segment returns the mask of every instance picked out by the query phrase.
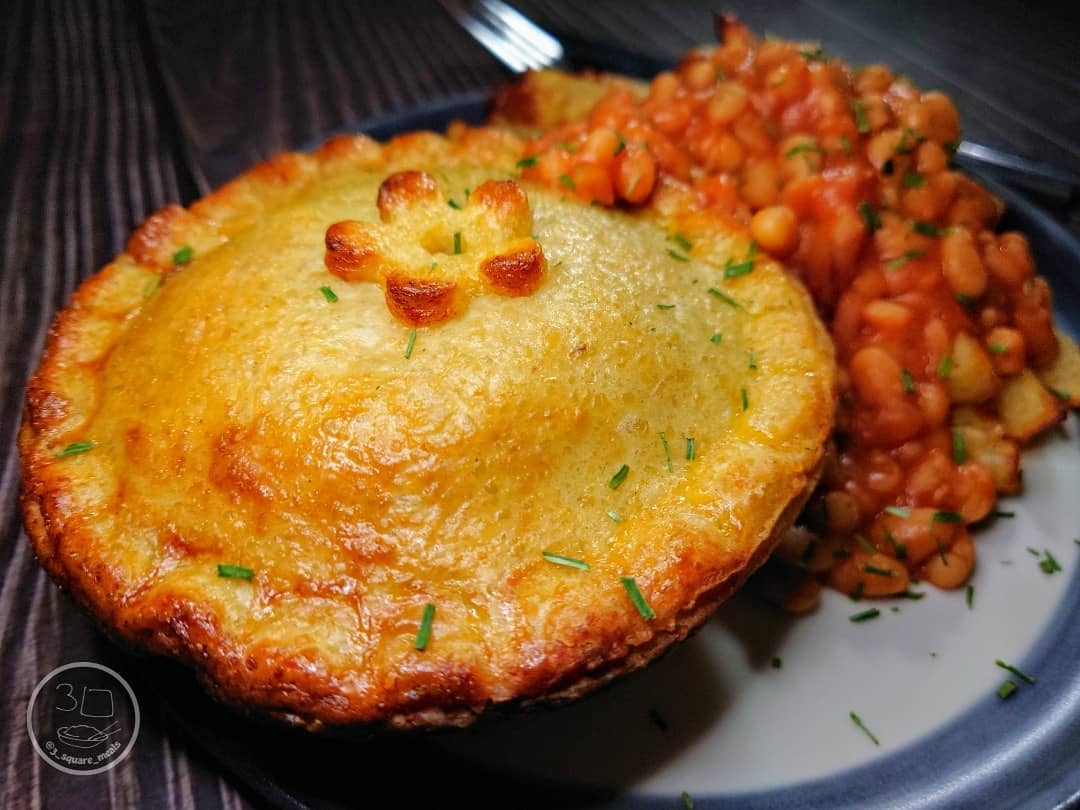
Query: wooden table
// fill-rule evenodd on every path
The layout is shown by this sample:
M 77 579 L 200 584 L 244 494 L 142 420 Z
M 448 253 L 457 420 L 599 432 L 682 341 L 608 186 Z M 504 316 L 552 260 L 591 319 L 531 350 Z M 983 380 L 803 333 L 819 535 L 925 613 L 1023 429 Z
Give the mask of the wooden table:
M 19 473 L 15 444 L 25 380 L 33 369 L 50 321 L 78 283 L 120 251 L 132 226 L 169 201 L 189 202 L 240 168 L 283 149 L 294 148 L 361 121 L 415 108 L 434 99 L 491 88 L 510 74 L 457 27 L 440 7 L 424 0 L 366 3 L 308 0 L 302 3 L 149 2 L 41 0 L 10 7 L 0 32 L 0 336 L 3 347 L 4 394 L 0 416 L 5 452 L 0 482 L 0 683 L 0 807 L 103 807 L 236 808 L 264 802 L 189 739 L 155 690 L 140 691 L 147 678 L 142 664 L 115 649 L 38 568 L 22 530 L 17 504 Z M 791 3 L 729 2 L 757 32 L 821 41 L 826 50 L 855 64 L 880 61 L 908 74 L 922 87 L 945 89 L 956 101 L 969 138 L 1080 171 L 1080 62 L 1074 49 L 1080 30 L 1078 14 L 1007 3 L 866 5 L 855 0 L 802 0 Z M 82 660 L 103 663 L 134 679 L 142 708 L 142 731 L 130 758 L 102 775 L 75 777 L 54 770 L 35 755 L 25 731 L 26 704 L 37 682 L 57 665 Z M 515 5 L 547 28 L 668 57 L 711 35 L 711 4 L 646 2 L 531 0 Z M 1051 211 L 1080 237 L 1080 207 L 1075 200 Z

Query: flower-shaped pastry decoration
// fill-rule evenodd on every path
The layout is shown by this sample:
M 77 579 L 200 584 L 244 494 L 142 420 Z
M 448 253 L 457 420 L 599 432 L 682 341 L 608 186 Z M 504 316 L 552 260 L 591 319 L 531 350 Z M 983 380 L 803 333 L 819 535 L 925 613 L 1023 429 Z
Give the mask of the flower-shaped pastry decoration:
M 331 224 L 325 235 L 325 264 L 329 271 L 346 281 L 364 281 L 382 284 L 388 308 L 396 318 L 412 326 L 430 325 L 456 317 L 465 309 L 471 298 L 486 291 L 505 296 L 521 296 L 533 293 L 541 283 L 547 265 L 541 246 L 531 235 L 532 215 L 525 191 L 513 180 L 488 180 L 473 191 L 464 207 L 451 207 L 434 177 L 423 171 L 401 171 L 386 178 L 379 187 L 377 201 L 380 223 L 349 220 Z

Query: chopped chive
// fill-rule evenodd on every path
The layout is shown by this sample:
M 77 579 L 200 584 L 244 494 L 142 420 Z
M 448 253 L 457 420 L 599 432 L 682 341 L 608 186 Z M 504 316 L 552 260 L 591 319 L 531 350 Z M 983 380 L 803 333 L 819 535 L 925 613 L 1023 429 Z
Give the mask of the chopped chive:
M 694 437 L 685 437 L 685 459 L 688 461 L 692 461 L 696 459 L 696 443 Z
M 946 551 L 944 547 L 939 540 L 935 538 L 935 543 L 939 556 L 943 565 L 947 567 L 948 565 L 948 559 L 946 556 Z
M 909 370 L 905 368 L 906 369 L 902 369 L 901 378 L 902 385 L 904 392 L 910 394 L 915 393 L 916 389 L 913 378 Z
M 1004 518 L 1008 519 L 1015 518 L 1016 513 L 1012 511 L 995 510 L 991 513 L 994 518 Z
M 517 162 L 517 167 L 522 168 L 530 168 L 536 166 L 538 158 L 535 154 L 522 159 Z
M 894 571 L 890 569 L 882 568 L 868 564 L 864 565 L 864 571 L 871 574 L 890 577 L 894 576 Z
M 939 237 L 943 235 L 944 231 L 939 227 L 930 223 L 919 221 L 913 222 L 913 229 L 918 233 L 930 237 Z
M 407 344 L 404 353 L 405 359 L 410 359 L 414 348 L 417 334 L 417 331 L 414 327 L 410 332 Z
M 671 459 L 669 443 L 664 432 L 660 432 L 659 436 L 663 447 L 667 468 L 669 472 L 673 472 L 673 467 Z
M 609 487 L 614 490 L 619 488 L 619 487 L 626 479 L 629 473 L 630 469 L 627 464 L 623 464 L 610 480 L 609 483 Z
M 571 190 L 576 190 L 576 185 L 572 179 L 565 173 L 560 175 L 558 179 L 560 183 Z
M 877 553 L 877 549 L 866 537 L 859 533 L 855 533 L 854 537 L 864 552 L 871 554 Z
M 965 438 L 962 432 L 954 428 L 951 432 L 952 436 L 952 455 L 953 461 L 957 464 L 963 464 L 967 458 L 967 451 Z
M 694 802 L 690 794 L 686 791 L 681 791 L 680 797 L 684 810 L 694 810 Z
M 933 513 L 931 517 L 931 522 L 956 523 L 963 523 L 963 518 L 959 513 L 952 511 L 940 510 Z
M 254 577 L 252 569 L 237 565 L 225 564 L 217 564 L 218 577 L 250 580 Z
M 905 127 L 902 132 L 901 138 L 894 150 L 894 154 L 905 154 L 911 152 L 917 144 L 925 139 L 909 128 Z
M 617 145 L 613 153 L 613 156 L 618 156 L 621 152 L 625 150 L 627 143 L 625 138 L 621 132 L 615 132 L 618 141 Z
M 668 249 L 667 254 L 672 258 L 678 261 L 684 262 L 688 262 L 689 258 L 677 252 L 673 249 Z
M 849 620 L 854 623 L 859 623 L 877 618 L 882 614 L 878 608 L 872 608 L 853 615 L 849 616 Z
M 906 519 L 910 517 L 910 509 L 906 507 L 894 506 L 886 506 L 883 511 L 889 514 Z
M 656 308 L 660 310 L 671 310 L 676 308 L 676 304 L 656 304 Z
M 773 657 L 770 662 L 771 667 L 774 669 L 782 669 L 782 659 L 779 657 Z
M 900 598 L 916 601 L 923 599 L 926 595 L 925 592 L 919 592 L 908 590 L 896 595 Z
M 824 154 L 825 150 L 815 141 L 808 141 L 796 145 L 785 152 L 783 156 L 785 159 L 809 152 L 814 152 Z
M 1036 679 L 1032 676 L 1005 662 L 999 659 L 995 660 L 995 664 L 999 667 L 1010 672 L 1020 678 L 1027 683 L 1033 685 L 1036 683 Z
M 172 264 L 177 265 L 184 264 L 189 262 L 195 257 L 195 250 L 191 245 L 186 244 L 172 254 Z
M 319 288 L 326 301 L 330 303 L 336 303 L 339 299 L 335 292 L 327 285 L 324 285 Z
M 987 349 L 992 353 L 1000 355 L 1006 354 L 1008 352 L 1008 348 L 1001 344 L 994 343 L 992 344 L 988 344 Z
M 461 210 L 461 205 L 451 198 L 447 202 L 448 206 L 456 210 Z
M 677 231 L 670 234 L 667 238 L 683 250 L 689 253 L 692 249 L 692 244 L 684 235 Z
M 152 276 L 143 287 L 143 293 L 144 297 L 149 297 L 156 293 L 162 284 L 162 280 L 161 276 Z
M 740 263 L 727 265 L 724 269 L 724 278 L 729 279 L 748 274 L 754 270 L 754 260 L 751 259 Z
M 973 609 L 974 595 L 974 586 L 968 585 L 966 589 L 965 598 L 966 604 L 969 609 Z
M 886 529 L 885 532 L 887 538 L 893 546 L 895 555 L 899 559 L 907 559 L 907 548 L 905 544 L 899 543 L 892 532 Z
M 607 510 L 605 514 L 614 522 L 622 522 L 622 517 L 617 513 L 612 510 Z
M 1039 551 L 1031 547 L 1027 547 L 1026 550 L 1033 556 L 1038 557 L 1039 555 Z
M 639 590 L 636 580 L 632 577 L 624 576 L 621 580 L 625 590 L 641 616 L 647 620 L 655 619 L 655 614 L 653 610 Z
M 750 350 L 748 354 L 748 370 L 757 370 L 758 366 L 757 365 L 756 350 Z
M 722 333 L 715 333 L 710 337 L 710 341 L 715 344 L 720 344 L 723 337 Z
M 718 298 L 733 307 L 737 308 L 741 308 L 740 304 L 732 298 L 716 288 L 708 287 L 708 293 L 714 297 Z
M 960 304 L 966 308 L 970 308 L 974 303 L 974 299 L 972 296 L 961 293 L 957 293 L 955 296 L 955 300 Z
M 1059 399 L 1066 401 L 1070 401 L 1072 397 L 1070 393 L 1053 387 L 1048 386 L 1047 389 L 1050 393 Z
M 742 410 L 745 411 L 748 409 L 748 391 L 744 386 L 741 390 L 741 400 Z
M 952 356 L 948 355 L 944 355 L 940 360 L 937 369 L 937 376 L 941 379 L 947 379 L 950 377 L 954 363 Z
M 546 551 L 542 551 L 542 557 L 551 563 L 586 571 L 590 570 L 590 566 L 585 561 L 578 559 Z
M 1047 574 L 1051 574 L 1055 572 L 1059 572 L 1063 570 L 1059 563 L 1049 550 L 1044 550 L 1045 556 L 1039 563 L 1039 566 L 1042 571 Z
M 453 251 L 455 255 L 461 254 L 462 250 L 462 241 L 460 232 L 455 232 L 453 236 Z
M 870 132 L 870 126 L 867 118 L 865 104 L 859 99 L 855 99 L 852 103 L 853 110 L 856 123 L 857 131 L 862 134 Z
M 70 456 L 77 455 L 87 452 L 95 447 L 95 441 L 82 441 L 69 444 L 62 449 L 54 453 L 54 458 L 62 458 Z
M 879 216 L 867 201 L 862 201 L 857 205 L 857 210 L 871 232 L 875 231 L 880 228 L 882 224 Z
M 851 141 L 847 135 L 839 135 L 839 141 L 842 149 L 847 156 L 851 156 L 853 152 Z
M 420 625 L 413 645 L 416 650 L 423 651 L 426 647 L 430 640 L 432 624 L 437 606 L 431 603 L 424 604 Z
M 878 738 L 871 732 L 856 713 L 852 711 L 849 715 L 852 721 L 859 729 L 863 731 L 876 746 L 880 745 Z
M 902 184 L 904 188 L 917 188 L 923 186 L 925 183 L 925 177 L 917 173 L 909 171 L 906 171 L 902 178 Z
M 912 250 L 914 251 L 908 251 L 896 258 L 890 261 L 886 265 L 886 269 L 891 270 L 897 269 L 913 259 L 923 258 L 926 255 L 924 251 Z
M 802 57 L 808 61 L 819 61 L 821 62 L 828 61 L 828 57 L 825 54 L 820 46 L 816 46 L 813 50 L 808 49 L 800 50 L 799 53 Z
M 1018 687 L 1014 681 L 1010 679 L 1006 679 L 998 689 L 996 693 L 1000 699 L 1005 700 L 1009 698 L 1017 691 Z

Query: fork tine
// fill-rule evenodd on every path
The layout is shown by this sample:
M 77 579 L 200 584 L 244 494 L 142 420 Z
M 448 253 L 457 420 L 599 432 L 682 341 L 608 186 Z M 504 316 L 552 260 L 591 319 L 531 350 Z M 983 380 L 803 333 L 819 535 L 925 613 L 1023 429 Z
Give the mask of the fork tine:
M 501 62 L 515 72 L 547 67 L 557 60 L 556 52 L 561 55 L 562 49 L 558 42 L 505 4 L 497 3 L 493 6 L 486 0 L 438 0 L 441 4 L 462 27 Z
M 528 18 L 501 0 L 478 0 L 478 5 L 499 22 L 509 32 L 517 35 L 529 43 L 532 48 L 552 62 L 560 60 L 564 57 L 564 49 L 558 40 Z

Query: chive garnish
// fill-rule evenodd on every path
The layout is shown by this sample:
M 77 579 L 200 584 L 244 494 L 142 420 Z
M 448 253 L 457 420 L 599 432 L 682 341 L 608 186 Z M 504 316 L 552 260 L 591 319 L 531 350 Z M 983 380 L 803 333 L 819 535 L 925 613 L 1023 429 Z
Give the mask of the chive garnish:
M 951 432 L 952 440 L 952 455 L 953 461 L 957 464 L 963 464 L 967 458 L 967 451 L 965 438 L 962 432 L 954 428 Z
M 988 350 L 992 353 L 1000 355 L 1006 354 L 1008 352 L 1008 348 L 1002 344 L 992 343 L 987 346 Z
M 901 138 L 894 150 L 894 154 L 905 154 L 911 152 L 918 143 L 925 140 L 914 131 L 907 127 L 904 127 Z
M 974 586 L 968 585 L 966 589 L 965 598 L 966 604 L 969 609 L 973 609 L 974 593 Z
M 619 514 L 611 510 L 607 510 L 605 514 L 614 522 L 621 522 L 622 518 Z
M 849 616 L 849 620 L 854 623 L 858 623 L 878 618 L 881 614 L 879 608 L 872 608 L 853 615 Z
M 427 602 L 424 606 L 420 625 L 413 645 L 416 650 L 423 651 L 429 643 L 431 632 L 432 624 L 436 609 L 435 605 Z
M 156 293 L 162 283 L 162 278 L 159 276 L 152 276 L 143 287 L 143 293 L 144 297 L 149 297 Z
M 864 571 L 871 574 L 890 577 L 894 576 L 894 573 L 891 569 L 881 568 L 867 563 L 864 567 Z
M 195 250 L 191 245 L 186 244 L 172 254 L 172 264 L 177 265 L 184 264 L 189 262 L 195 257 Z
M 656 304 L 656 308 L 660 310 L 671 310 L 677 307 L 675 304 Z
M 758 366 L 757 365 L 756 351 L 750 350 L 748 354 L 748 370 L 757 370 Z
M 824 154 L 825 150 L 815 141 L 809 141 L 795 145 L 785 152 L 783 156 L 785 159 L 793 157 L 803 153 L 814 152 Z
M 456 210 L 461 210 L 461 205 L 451 198 L 447 202 L 448 206 Z
M 863 731 L 876 746 L 880 745 L 878 738 L 871 732 L 856 713 L 852 711 L 849 715 L 852 721 L 859 729 Z
M 517 167 L 522 168 L 530 168 L 536 166 L 538 158 L 535 154 L 522 159 L 517 162 Z
M 736 264 L 730 264 L 724 267 L 724 278 L 729 279 L 744 275 L 753 271 L 754 267 L 754 260 L 750 259 Z
M 899 559 L 907 559 L 907 548 L 905 544 L 898 542 L 892 532 L 887 529 L 885 531 L 886 537 L 893 546 L 895 555 Z
M 961 293 L 957 293 L 954 298 L 958 303 L 966 308 L 970 308 L 974 303 L 974 299 L 972 296 Z
M 1033 685 L 1036 683 L 1036 679 L 1032 676 L 1005 662 L 997 658 L 994 663 L 999 667 L 1008 671 L 1021 679 L 1027 683 Z
M 659 435 L 663 448 L 665 457 L 666 465 L 669 472 L 673 472 L 673 467 L 671 459 L 669 443 L 664 432 L 660 432 Z
M 889 514 L 906 519 L 910 517 L 910 508 L 891 505 L 884 507 L 884 511 Z
M 875 231 L 880 228 L 882 224 L 879 216 L 870 205 L 867 201 L 862 201 L 857 205 L 857 210 L 871 232 Z
M 925 183 L 925 177 L 917 173 L 909 171 L 906 171 L 902 178 L 902 184 L 904 188 L 917 188 L 923 186 Z
M 947 379 L 950 377 L 954 362 L 952 357 L 949 355 L 945 355 L 940 360 L 937 369 L 937 376 L 941 379 Z
M 919 221 L 913 223 L 913 229 L 919 234 L 931 237 L 939 237 L 943 235 L 944 231 L 939 227 L 930 223 Z
M 906 369 L 902 369 L 901 378 L 902 385 L 904 392 L 910 394 L 915 393 L 916 389 L 913 378 L 909 370 L 905 368 Z
M 615 132 L 618 141 L 617 145 L 613 153 L 613 156 L 618 156 L 621 152 L 625 150 L 626 146 L 626 140 L 623 134 L 619 132 Z
M 324 285 L 319 288 L 326 301 L 330 303 L 336 303 L 339 299 L 335 292 L 327 285 Z
M 1071 393 L 1052 387 L 1047 386 L 1047 389 L 1050 393 L 1059 399 L 1066 401 L 1070 401 L 1072 397 Z
M 959 513 L 952 511 L 940 510 L 933 513 L 931 517 L 931 522 L 956 523 L 963 523 L 963 518 Z
M 1031 556 L 1039 557 L 1039 553 L 1037 549 L 1031 547 L 1027 547 L 1026 549 Z
M 253 579 L 253 573 L 252 569 L 237 565 L 227 564 L 217 564 L 217 572 L 219 577 L 249 580 Z
M 62 449 L 54 453 L 54 458 L 62 458 L 70 456 L 77 455 L 87 452 L 95 446 L 95 441 L 81 441 L 69 444 Z
M 871 554 L 877 553 L 877 549 L 866 537 L 859 533 L 855 533 L 854 537 L 864 552 Z
M 453 251 L 455 255 L 461 254 L 462 250 L 462 246 L 461 233 L 456 231 L 453 236 Z
M 996 518 L 1006 518 L 1008 519 L 1015 518 L 1016 514 L 1015 512 L 1011 511 L 994 510 L 991 515 Z
M 1045 557 L 1039 561 L 1039 566 L 1042 571 L 1047 574 L 1051 574 L 1055 572 L 1059 572 L 1063 570 L 1058 562 L 1054 557 L 1049 550 L 1044 550 Z
M 998 689 L 996 693 L 998 697 L 1004 700 L 1009 698 L 1017 691 L 1018 687 L 1016 683 L 1010 679 L 1006 679 Z
M 778 669 L 782 668 L 782 659 L 779 657 L 772 657 L 770 664 L 773 669 Z
M 722 340 L 722 333 L 715 333 L 711 336 L 710 341 L 715 344 L 720 344 Z
M 673 249 L 667 249 L 667 255 L 674 259 L 678 261 L 684 262 L 688 262 L 689 258 L 677 252 Z
M 925 596 L 925 592 L 917 592 L 909 590 L 906 590 L 896 595 L 900 598 L 916 601 L 923 599 Z
M 854 99 L 852 104 L 857 130 L 860 133 L 864 134 L 870 132 L 870 126 L 867 118 L 865 104 L 859 99 Z
M 847 135 L 839 135 L 839 141 L 842 149 L 847 156 L 851 156 L 853 153 L 852 145 L 850 139 Z
M 696 459 L 696 443 L 694 437 L 685 437 L 685 459 L 688 461 L 692 461 Z
M 908 251 L 896 258 L 890 261 L 886 265 L 886 269 L 891 270 L 897 269 L 905 264 L 909 261 L 915 259 L 922 258 L 926 255 L 924 251 L 912 250 L 914 251 Z
M 626 479 L 629 473 L 630 469 L 627 464 L 623 464 L 610 480 L 609 483 L 609 487 L 614 490 L 619 488 L 619 487 Z
M 412 354 L 417 335 L 417 331 L 414 327 L 410 332 L 404 354 L 405 359 L 410 359 Z
M 694 802 L 690 794 L 686 791 L 682 791 L 680 795 L 681 800 L 684 810 L 694 810 Z
M 748 409 L 748 391 L 744 386 L 741 390 L 741 400 L 742 410 L 745 411 Z
M 803 58 L 809 61 L 828 61 L 828 58 L 825 54 L 820 46 L 816 46 L 813 50 L 808 49 L 800 50 L 799 53 Z
M 542 557 L 551 563 L 586 571 L 590 570 L 590 566 L 585 561 L 578 559 L 546 551 L 542 551 Z
M 677 231 L 672 233 L 668 237 L 668 239 L 673 242 L 684 251 L 689 252 L 692 250 L 692 244 L 684 235 Z
M 560 175 L 558 179 L 561 184 L 568 188 L 572 190 L 576 190 L 576 185 L 572 179 L 565 173 Z
M 733 307 L 737 308 L 741 308 L 740 304 L 732 298 L 716 288 L 708 287 L 708 293 L 714 297 L 718 298 Z
M 620 578 L 626 592 L 641 616 L 647 620 L 655 619 L 655 614 L 653 610 L 639 590 L 636 580 L 632 577 L 625 576 Z

